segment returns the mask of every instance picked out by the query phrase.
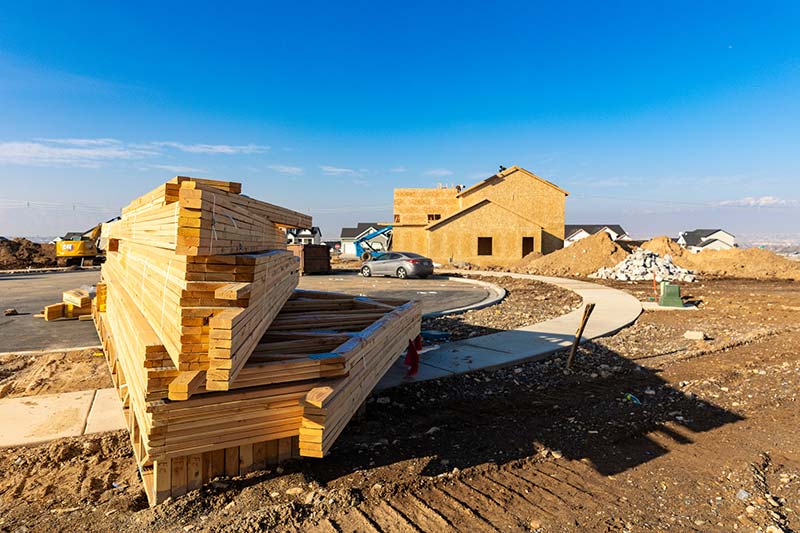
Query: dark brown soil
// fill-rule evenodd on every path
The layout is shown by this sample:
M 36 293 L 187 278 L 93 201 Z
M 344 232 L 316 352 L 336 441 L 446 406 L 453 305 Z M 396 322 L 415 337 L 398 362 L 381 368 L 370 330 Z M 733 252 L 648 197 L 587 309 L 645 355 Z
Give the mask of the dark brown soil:
M 5 270 L 25 268 L 47 268 L 56 266 L 55 244 L 43 244 L 35 243 L 24 238 L 17 238 L 10 240 L 0 240 L 0 270 Z
M 564 371 L 564 354 L 544 362 L 398 387 L 368 401 L 366 418 L 352 422 L 327 459 L 292 462 L 277 469 L 219 482 L 153 509 L 146 509 L 124 434 L 113 434 L 95 453 L 70 440 L 30 449 L 5 450 L 0 456 L 0 531 L 295 531 L 710 531 L 791 531 L 800 528 L 800 404 L 800 283 L 714 280 L 690 286 L 690 295 L 703 303 L 697 312 L 646 312 L 633 327 L 580 348 L 573 371 Z M 711 339 L 691 342 L 682 336 L 688 330 L 702 330 Z M 646 296 L 648 283 L 620 285 Z

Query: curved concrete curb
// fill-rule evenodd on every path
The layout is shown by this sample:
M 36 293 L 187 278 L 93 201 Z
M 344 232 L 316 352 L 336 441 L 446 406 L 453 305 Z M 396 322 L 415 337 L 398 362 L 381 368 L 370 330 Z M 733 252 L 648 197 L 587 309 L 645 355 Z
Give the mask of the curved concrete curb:
M 586 305 L 595 302 L 595 309 L 586 327 L 581 342 L 613 334 L 634 322 L 642 312 L 642 305 L 634 296 L 619 290 L 592 283 L 572 279 L 503 272 L 475 271 L 457 271 L 457 273 L 497 277 L 506 276 L 521 279 L 530 279 L 551 284 L 577 293 L 584 300 L 579 308 L 559 317 L 513 330 L 443 344 L 422 354 L 418 375 L 407 378 L 407 369 L 400 358 L 377 386 L 376 390 L 473 371 L 503 367 L 542 359 L 572 344 Z
M 447 315 L 464 313 L 468 311 L 482 309 L 496 304 L 503 300 L 508 292 L 503 288 L 488 282 L 466 278 L 451 276 L 437 276 L 437 278 L 484 287 L 489 291 L 489 295 L 483 300 L 474 304 L 446 310 L 430 312 L 423 315 L 423 318 L 433 318 Z

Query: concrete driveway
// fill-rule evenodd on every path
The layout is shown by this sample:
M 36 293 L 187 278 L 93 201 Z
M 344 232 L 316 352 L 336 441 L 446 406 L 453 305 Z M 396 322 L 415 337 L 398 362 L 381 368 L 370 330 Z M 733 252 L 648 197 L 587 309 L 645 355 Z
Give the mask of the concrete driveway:
M 100 344 L 92 321 L 57 321 L 49 322 L 32 317 L 47 305 L 60 302 L 62 291 L 86 285 L 94 285 L 100 280 L 100 271 L 84 271 L 29 274 L 0 275 L 0 310 L 14 307 L 21 315 L 8 317 L 0 316 L 0 352 L 29 351 L 80 347 Z M 485 288 L 433 277 L 426 279 L 364 278 L 353 272 L 343 272 L 330 275 L 303 276 L 298 287 L 305 289 L 329 291 L 358 295 L 414 299 L 423 300 L 423 313 L 460 307 L 483 301 L 490 292 Z

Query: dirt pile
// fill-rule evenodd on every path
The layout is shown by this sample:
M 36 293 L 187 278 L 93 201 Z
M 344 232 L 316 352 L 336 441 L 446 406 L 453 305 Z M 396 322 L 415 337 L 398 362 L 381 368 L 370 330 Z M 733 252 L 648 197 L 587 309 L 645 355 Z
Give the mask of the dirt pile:
M 662 256 L 669 254 L 678 266 L 703 274 L 724 277 L 762 279 L 783 279 L 800 280 L 800 264 L 767 250 L 755 248 L 742 249 L 738 248 L 727 250 L 708 250 L 696 253 L 692 253 L 682 248 L 668 237 L 662 236 L 653 239 L 643 244 L 642 248 L 655 252 Z
M 683 267 L 705 274 L 723 277 L 763 279 L 777 279 L 800 280 L 800 264 L 780 256 L 770 251 L 756 248 L 742 249 L 718 250 L 703 251 L 696 254 L 686 253 L 675 259 L 675 263 Z
M 525 258 L 516 265 L 513 271 L 524 273 L 553 276 L 587 276 L 605 267 L 613 267 L 628 258 L 628 253 L 611 239 L 606 232 L 601 232 L 581 240 L 568 247 L 541 257 Z
M 671 255 L 673 259 L 682 255 L 685 251 L 683 248 L 670 238 L 666 236 L 659 236 L 661 237 L 656 237 L 648 241 L 641 245 L 641 248 L 654 252 L 660 256 Z
M 17 238 L 9 240 L 0 238 L 0 269 L 39 268 L 56 267 L 55 245 L 51 244 L 43 244 L 35 243 L 24 238 Z

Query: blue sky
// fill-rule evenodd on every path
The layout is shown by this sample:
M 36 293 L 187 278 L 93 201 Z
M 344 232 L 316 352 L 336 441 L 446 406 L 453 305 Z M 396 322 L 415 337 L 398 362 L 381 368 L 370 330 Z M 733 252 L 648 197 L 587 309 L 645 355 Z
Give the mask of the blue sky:
M 439 182 L 470 184 L 493 173 L 499 165 L 521 165 L 569 190 L 568 222 L 622 223 L 633 235 L 646 236 L 696 227 L 723 226 L 746 238 L 789 235 L 800 241 L 800 5 L 796 2 L 519 2 L 202 3 L 197 2 L 73 3 L 19 2 L 3 6 L 0 22 L 0 235 L 53 235 L 84 228 L 116 214 L 122 205 L 176 174 L 240 180 L 249 195 L 311 213 L 328 239 L 356 221 L 390 220 L 393 187 L 434 186 Z

